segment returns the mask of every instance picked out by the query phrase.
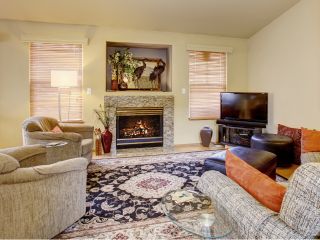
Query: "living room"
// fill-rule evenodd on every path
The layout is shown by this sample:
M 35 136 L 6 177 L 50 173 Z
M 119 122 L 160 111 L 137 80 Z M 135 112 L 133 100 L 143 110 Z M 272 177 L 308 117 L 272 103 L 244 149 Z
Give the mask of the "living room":
M 79 56 L 81 68 L 80 108 L 81 124 L 104 130 L 104 125 L 99 120 L 95 111 L 101 104 L 103 112 L 108 108 L 116 110 L 115 102 L 120 109 L 122 100 L 130 97 L 128 107 L 145 106 L 130 100 L 143 97 L 147 103 L 156 96 L 159 100 L 173 98 L 172 113 L 168 118 L 167 102 L 161 105 L 162 100 L 155 101 L 151 107 L 163 107 L 164 127 L 163 146 L 169 145 L 170 151 L 158 147 L 145 150 L 132 148 L 116 149 L 116 117 L 109 123 L 113 134 L 110 153 L 99 155 L 95 144 L 91 145 L 93 156 L 87 170 L 85 159 L 77 162 L 82 177 L 79 185 L 65 191 L 71 196 L 74 188 L 82 188 L 78 195 L 86 198 L 81 205 L 85 209 L 72 211 L 71 206 L 69 215 L 79 216 L 73 222 L 48 230 L 46 215 L 52 214 L 54 219 L 65 219 L 62 214 L 46 205 L 37 219 L 31 219 L 32 212 L 20 211 L 28 216 L 21 226 L 12 224 L 13 219 L 19 219 L 12 209 L 10 224 L 24 230 L 15 235 L 11 230 L 1 231 L 0 238 L 102 238 L 157 239 L 210 237 L 178 225 L 160 209 L 166 204 L 164 196 L 168 190 L 185 189 L 195 190 L 202 173 L 204 160 L 226 147 L 219 144 L 219 133 L 216 121 L 221 116 L 192 118 L 190 104 L 192 100 L 206 108 L 206 103 L 191 99 L 190 70 L 190 51 L 222 53 L 225 69 L 223 75 L 226 92 L 267 93 L 268 118 L 264 133 L 278 134 L 278 124 L 298 129 L 303 128 L 319 130 L 320 106 L 319 86 L 320 38 L 320 2 L 316 0 L 264 0 L 259 2 L 252 0 L 222 0 L 189 2 L 181 1 L 174 3 L 167 1 L 156 2 L 140 1 L 121 2 L 115 1 L 105 2 L 97 0 L 41 1 L 1 0 L 0 19 L 0 136 L 0 151 L 24 145 L 27 141 L 21 134 L 23 123 L 38 112 L 35 104 L 41 105 L 41 101 L 32 100 L 39 86 L 29 77 L 40 73 L 32 70 L 32 59 L 35 64 L 42 53 L 32 55 L 32 45 L 37 50 L 39 46 L 33 43 L 74 44 L 81 47 Z M 165 71 L 158 80 L 166 81 L 166 89 L 112 89 L 108 59 L 111 54 L 108 49 L 115 48 L 125 49 L 128 45 L 131 52 L 133 48 L 148 49 L 166 49 Z M 247 235 L 238 232 L 235 226 L 220 227 L 226 238 L 285 238 L 314 237 L 319 234 L 319 216 L 309 215 L 313 222 L 307 230 L 295 229 L 295 223 L 287 224 L 281 216 L 281 211 L 271 216 L 278 216 L 292 232 L 268 234 L 267 221 L 262 223 L 265 231 L 260 235 L 253 230 Z M 149 192 L 134 192 L 134 186 L 146 179 L 132 178 L 134 171 L 137 175 L 160 174 L 156 186 L 170 182 L 176 184 L 165 190 L 160 188 L 154 192 L 150 190 L 152 196 L 142 197 Z M 28 154 L 46 155 L 52 164 L 65 162 L 56 160 L 58 155 L 71 156 L 71 147 L 66 145 L 27 150 Z M 213 129 L 209 148 L 201 146 L 200 130 L 206 125 Z M 2 174 L 0 189 L 1 195 L 11 193 L 10 188 L 22 183 L 8 184 L 10 173 Z M 41 207 L 40 190 L 25 198 L 36 198 Z M 52 105 L 57 109 L 59 97 L 55 88 Z M 59 120 L 59 114 L 44 107 L 43 111 Z M 67 206 L 78 199 L 72 197 L 64 202 L 55 203 Z M 319 192 L 312 210 L 319 212 Z M 44 189 L 56 188 L 43 180 L 40 176 Z M 184 213 L 182 218 L 199 216 L 192 210 L 189 214 Z M 108 202 L 104 192 L 119 198 Z M 37 165 L 37 175 L 49 170 Z M 2 209 L 0 215 L 9 220 L 8 212 Z M 62 178 L 57 180 L 63 187 L 69 188 Z M 95 192 L 101 181 L 106 184 Z M 76 176 L 69 176 L 71 181 L 78 181 Z M 38 225 L 37 230 L 30 230 L 32 225 Z M 59 166 L 68 169 L 73 164 Z M 210 221 L 209 215 L 204 215 L 206 222 Z M 63 104 L 69 104 L 70 110 L 70 101 L 62 100 Z M 97 140 L 91 129 L 91 138 Z M 295 175 L 290 167 L 291 179 Z M 30 188 L 37 188 L 36 181 Z M 313 191 L 319 191 L 316 183 Z M 278 176 L 277 180 L 288 181 Z M 67 149 L 65 153 L 60 153 L 61 149 Z M 9 226 L 0 224 L 1 229 Z M 101 175 L 111 175 L 102 179 Z M 18 198 L 15 204 L 20 204 Z

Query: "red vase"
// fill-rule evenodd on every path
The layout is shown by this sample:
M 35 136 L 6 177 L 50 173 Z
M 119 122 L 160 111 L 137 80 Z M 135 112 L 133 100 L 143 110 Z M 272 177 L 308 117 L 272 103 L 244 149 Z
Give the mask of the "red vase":
M 112 140 L 112 134 L 107 127 L 101 134 L 101 140 L 104 152 L 105 153 L 110 153 L 111 146 Z

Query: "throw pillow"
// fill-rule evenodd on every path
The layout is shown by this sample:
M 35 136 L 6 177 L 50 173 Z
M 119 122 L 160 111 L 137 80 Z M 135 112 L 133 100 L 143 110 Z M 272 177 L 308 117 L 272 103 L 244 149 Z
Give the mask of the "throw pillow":
M 62 133 L 63 132 L 59 126 L 57 124 L 51 131 L 51 132 L 56 133 Z
M 300 165 L 301 163 L 301 129 L 288 127 L 284 125 L 280 124 L 278 124 L 278 134 L 290 137 L 293 139 L 294 147 L 294 163 Z
M 0 173 L 8 173 L 13 171 L 17 169 L 20 165 L 18 161 L 14 158 L 6 154 L 4 154 L 0 153 Z
M 301 149 L 302 153 L 313 152 L 320 152 L 320 131 L 305 129 L 307 128 L 302 128 L 301 147 Z
M 269 177 L 258 170 L 251 166 L 241 159 L 227 150 L 226 155 L 226 170 L 227 176 L 236 182 L 250 194 L 258 201 L 265 206 L 270 209 L 276 212 L 280 211 L 283 198 L 286 191 L 285 187 L 277 183 Z

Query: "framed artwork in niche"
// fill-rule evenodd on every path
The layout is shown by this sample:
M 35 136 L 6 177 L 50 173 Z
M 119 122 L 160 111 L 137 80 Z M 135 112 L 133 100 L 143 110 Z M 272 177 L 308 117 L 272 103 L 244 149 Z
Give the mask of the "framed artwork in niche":
M 107 42 L 106 49 L 107 64 L 106 71 L 106 90 L 109 91 L 125 90 L 148 91 L 171 91 L 171 75 L 170 66 L 171 46 L 167 45 L 141 44 Z M 121 59 L 125 59 L 122 64 Z

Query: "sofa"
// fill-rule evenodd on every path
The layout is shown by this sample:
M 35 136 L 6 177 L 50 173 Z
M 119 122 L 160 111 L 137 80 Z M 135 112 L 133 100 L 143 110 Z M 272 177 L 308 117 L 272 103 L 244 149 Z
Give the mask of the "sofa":
M 47 165 L 37 165 L 45 161 L 46 148 L 40 145 L 36 146 L 25 146 L 14 148 L 0 150 L 0 239 L 15 238 L 22 238 L 27 239 L 34 238 L 41 239 L 54 237 L 73 223 L 85 214 L 86 206 L 86 190 L 87 166 L 89 161 L 85 158 L 76 158 L 58 162 Z
M 58 160 L 63 160 L 72 158 L 77 157 L 84 157 L 90 160 L 92 159 L 93 141 L 93 131 L 95 127 L 83 124 L 59 123 L 56 119 L 47 117 L 30 117 L 24 121 L 22 125 L 23 141 L 23 145 L 28 145 L 41 144 L 46 145 L 53 142 L 57 142 L 62 141 L 68 143 L 63 146 L 52 147 L 48 148 L 47 153 L 47 157 L 48 161 L 54 162 Z M 61 127 L 62 132 L 52 132 L 52 129 L 57 126 Z
M 315 162 L 320 163 L 320 152 L 309 152 L 307 153 L 302 153 L 301 156 L 301 164 L 309 163 L 311 162 Z
M 204 173 L 201 177 L 198 184 L 198 189 L 212 199 L 214 208 L 218 211 L 233 228 L 234 232 L 238 238 L 261 239 L 290 239 L 313 238 L 320 235 L 320 163 L 306 163 L 297 169 L 289 182 L 287 190 L 282 203 L 280 213 L 274 212 L 265 207 L 257 201 L 248 193 L 236 183 L 221 173 L 216 171 L 209 171 Z

